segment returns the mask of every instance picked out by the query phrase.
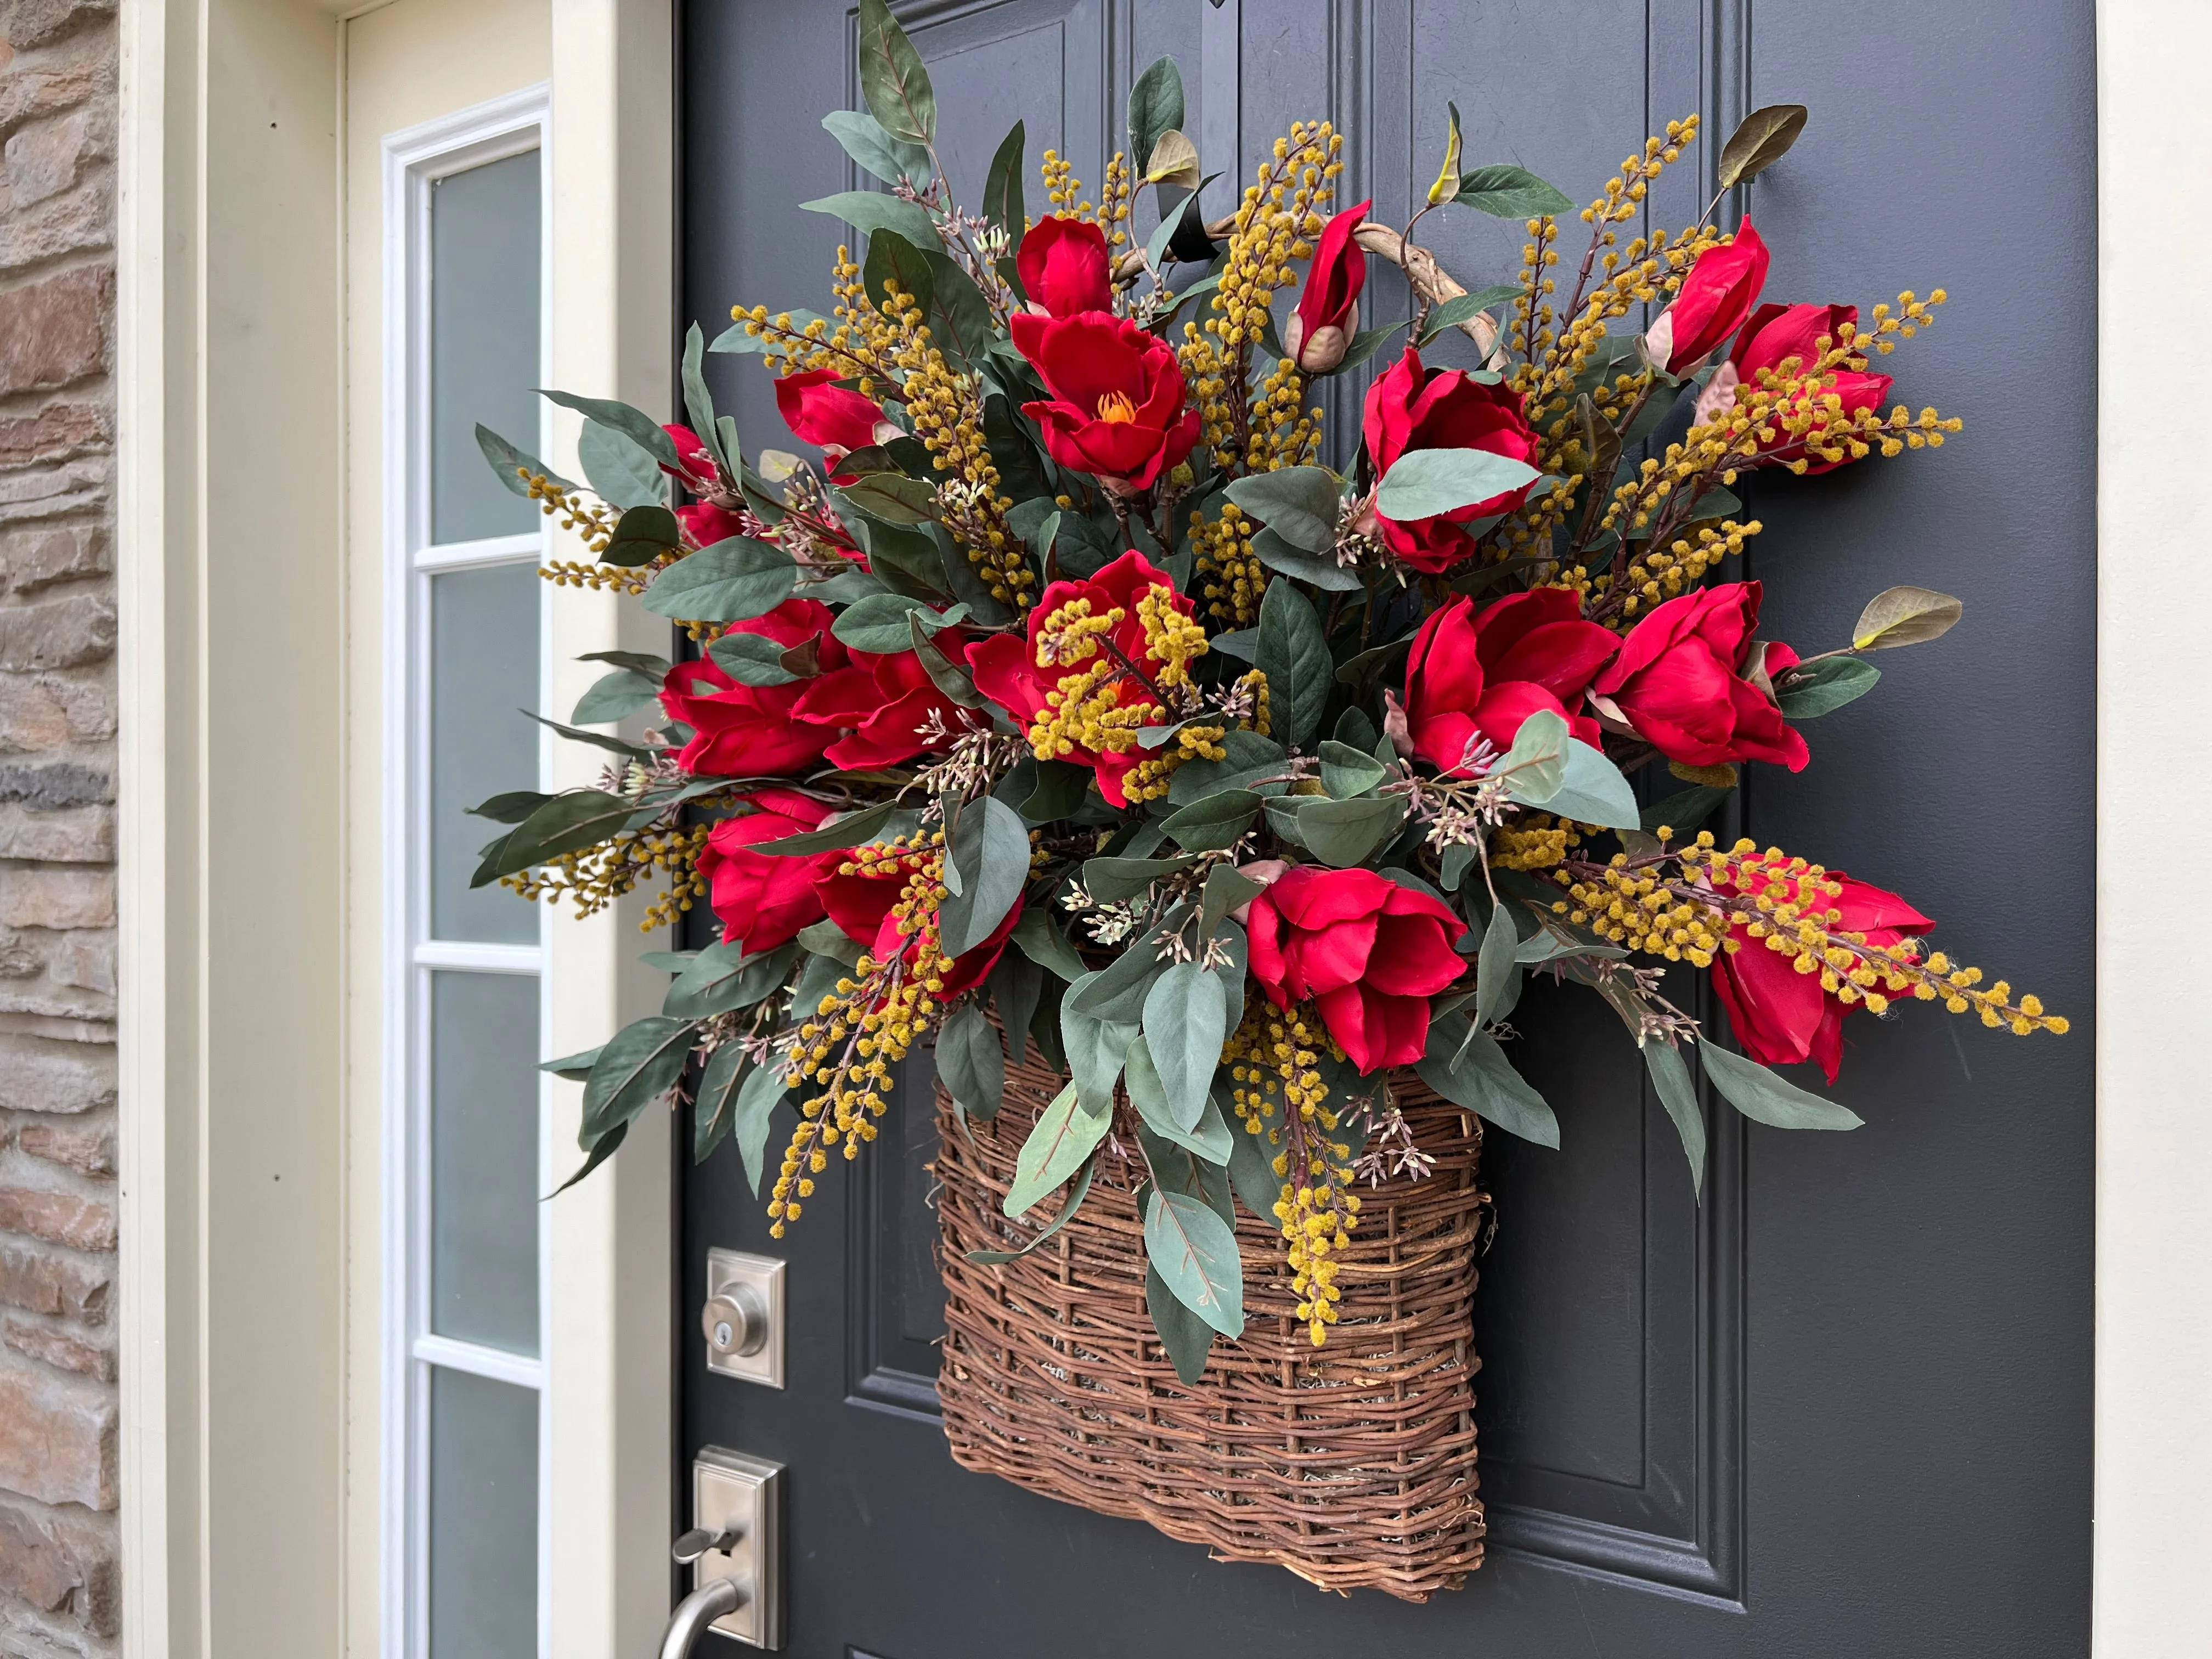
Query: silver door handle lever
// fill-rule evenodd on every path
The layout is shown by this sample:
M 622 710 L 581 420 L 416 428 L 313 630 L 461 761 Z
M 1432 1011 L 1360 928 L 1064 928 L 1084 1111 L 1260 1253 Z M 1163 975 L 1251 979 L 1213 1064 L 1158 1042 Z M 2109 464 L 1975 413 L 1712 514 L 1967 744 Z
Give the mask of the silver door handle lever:
M 675 1607 L 659 1649 L 659 1659 L 688 1659 L 698 1636 L 718 1619 L 736 1612 L 744 1601 L 744 1593 L 733 1578 L 714 1579 L 693 1590 Z

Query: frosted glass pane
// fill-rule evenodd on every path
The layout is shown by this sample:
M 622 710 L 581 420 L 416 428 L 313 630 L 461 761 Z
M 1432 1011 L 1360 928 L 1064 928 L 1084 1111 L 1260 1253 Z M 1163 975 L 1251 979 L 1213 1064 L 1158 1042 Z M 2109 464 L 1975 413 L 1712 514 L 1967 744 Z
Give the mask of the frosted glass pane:
M 428 1612 L 430 1659 L 534 1659 L 539 1650 L 538 1626 L 538 1397 L 533 1390 L 434 1366 L 430 1372 Z
M 528 1355 L 538 1350 L 538 980 L 533 975 L 442 971 L 431 975 L 431 1326 L 440 1334 Z
M 441 573 L 430 578 L 431 933 L 439 939 L 535 944 L 539 937 L 536 907 L 496 884 L 472 890 L 468 886 L 484 844 L 501 834 L 503 826 L 467 811 L 496 793 L 537 787 L 538 728 L 520 712 L 538 708 L 540 579 L 530 565 L 501 566 Z
M 430 404 L 432 540 L 441 544 L 531 531 L 541 521 L 532 503 L 507 491 L 486 464 L 473 433 L 480 422 L 526 451 L 538 448 L 540 372 L 540 156 L 533 150 L 444 177 L 431 185 Z

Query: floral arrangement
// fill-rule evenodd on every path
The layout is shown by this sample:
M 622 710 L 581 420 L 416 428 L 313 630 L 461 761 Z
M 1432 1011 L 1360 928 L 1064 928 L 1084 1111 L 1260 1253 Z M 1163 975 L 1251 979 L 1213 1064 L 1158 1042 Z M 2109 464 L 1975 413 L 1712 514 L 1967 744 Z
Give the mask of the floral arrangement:
M 1007 135 L 974 211 L 955 202 L 938 159 L 928 75 L 881 0 L 862 0 L 860 62 L 867 107 L 823 124 L 883 188 L 805 204 L 866 233 L 865 257 L 838 252 L 830 314 L 746 308 L 710 348 L 694 327 L 683 367 L 688 428 L 609 402 L 549 393 L 584 415 L 580 487 L 489 432 L 478 435 L 501 476 L 584 539 L 589 556 L 549 566 L 552 580 L 635 593 L 699 647 L 686 661 L 617 653 L 572 719 L 599 726 L 657 705 L 664 719 L 639 741 L 562 727 L 616 754 L 600 787 L 500 797 L 477 810 L 506 826 L 476 877 L 590 910 L 665 876 L 647 927 L 710 908 L 720 942 L 647 959 L 676 972 L 664 1011 L 550 1068 L 584 1081 L 586 1172 L 660 1098 L 690 1107 L 700 1158 L 732 1137 L 781 1236 L 829 1167 L 873 1139 L 899 1064 L 933 1040 L 937 1075 L 967 1113 L 987 1119 L 1031 1042 L 1070 1079 L 1030 1133 L 1005 1212 L 1031 1249 L 1084 1203 L 1099 1158 L 1134 1159 L 1162 1340 L 1193 1377 L 1214 1334 L 1240 1334 L 1244 1273 L 1287 1273 L 1316 1345 L 1336 1319 L 1335 1255 L 1358 1226 L 1362 1179 L 1425 1170 L 1389 1085 L 1403 1071 L 1501 1129 L 1556 1147 L 1557 1119 L 1512 1064 L 1510 1017 L 1527 975 L 1588 987 L 1626 1023 L 1700 1180 L 1705 1139 L 1690 1059 L 1741 1112 L 1777 1127 L 1850 1128 L 1858 1119 L 1768 1068 L 1810 1061 L 1833 1080 L 1847 1021 L 1917 999 L 2024 1034 L 2067 1022 L 1924 943 L 1934 921 L 1898 895 L 1815 862 L 1706 830 L 1748 765 L 1807 766 L 1805 725 L 1874 688 L 1873 652 L 1935 639 L 1960 618 L 1956 599 L 1910 586 L 1875 595 L 1844 644 L 1806 653 L 1761 635 L 1761 587 L 1727 572 L 1760 526 L 1737 495 L 1753 475 L 1803 474 L 1941 445 L 1959 422 L 1896 405 L 1874 361 L 1929 323 L 1942 292 L 1873 307 L 1765 301 L 1768 252 L 1750 222 L 1720 229 L 1720 203 L 1786 151 L 1806 118 L 1796 106 L 1755 112 L 1723 151 L 1712 206 L 1680 234 L 1634 232 L 1650 183 L 1697 139 L 1696 118 L 1668 124 L 1578 214 L 1589 234 L 1570 283 L 1560 264 L 1574 203 L 1519 167 L 1463 167 L 1455 107 L 1437 184 L 1402 230 L 1334 205 L 1342 140 L 1326 121 L 1293 125 L 1225 217 L 1209 221 L 1174 63 L 1146 71 L 1095 204 L 1048 149 L 1042 217 L 1025 210 L 1023 128 Z M 790 431 L 823 459 L 743 451 L 700 374 L 703 349 L 760 356 Z M 1526 223 L 1518 278 L 1468 293 L 1413 238 L 1425 215 L 1469 210 Z M 1343 474 L 1325 466 L 1316 383 L 1384 355 Z M 1402 270 L 1415 297 L 1407 321 L 1359 327 L 1370 255 Z M 1281 1229 L 1279 1262 L 1240 1263 L 1230 1191 Z M 1683 1010 L 1674 963 L 1709 973 L 1736 1048 Z M 1443 368 L 1424 356 L 1450 335 L 1479 367 Z M 1136 246 L 1137 199 L 1151 190 L 1158 228 Z M 771 1161 L 770 1117 L 787 1101 L 789 1132 Z

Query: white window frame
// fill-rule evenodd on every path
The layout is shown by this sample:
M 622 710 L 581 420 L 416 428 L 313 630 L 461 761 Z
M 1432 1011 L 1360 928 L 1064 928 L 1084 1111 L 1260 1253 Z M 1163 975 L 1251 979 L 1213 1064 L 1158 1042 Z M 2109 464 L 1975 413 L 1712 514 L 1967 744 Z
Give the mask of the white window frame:
M 430 1373 L 435 1366 L 528 1388 L 538 1395 L 538 1653 L 551 1654 L 550 1413 L 546 1402 L 550 1206 L 537 1209 L 540 1324 L 535 1358 L 437 1335 L 430 1332 L 429 1000 L 434 970 L 529 974 L 538 979 L 541 1060 L 552 1027 L 545 946 L 434 940 L 429 912 L 429 580 L 435 573 L 542 562 L 543 530 L 441 545 L 430 539 L 430 210 L 437 179 L 532 149 L 540 153 L 540 379 L 552 351 L 550 88 L 542 83 L 383 137 L 383 362 L 384 775 L 383 872 L 384 1066 L 381 1279 L 384 1306 L 380 1411 L 381 1650 L 386 1659 L 423 1659 L 428 1650 L 428 1428 Z M 539 1077 L 537 1191 L 550 1192 L 554 1177 L 550 1133 L 553 1079 Z M 539 706 L 551 688 L 544 642 L 550 638 L 550 592 L 540 589 Z M 552 425 L 542 410 L 537 432 L 513 435 L 543 454 Z M 548 775 L 550 735 L 539 734 L 539 786 Z

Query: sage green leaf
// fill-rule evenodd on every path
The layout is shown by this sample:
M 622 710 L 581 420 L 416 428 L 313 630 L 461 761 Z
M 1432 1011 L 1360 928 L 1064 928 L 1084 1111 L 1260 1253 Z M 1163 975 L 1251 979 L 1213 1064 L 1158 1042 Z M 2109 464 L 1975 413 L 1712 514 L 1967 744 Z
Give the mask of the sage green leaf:
M 1515 962 L 1523 965 L 1534 965 L 1569 957 L 1580 957 L 1595 960 L 1618 960 L 1626 958 L 1627 951 L 1598 941 L 1562 938 L 1550 927 L 1565 925 L 1555 921 L 1520 944 L 1515 953 Z
M 1244 875 L 1231 865 L 1219 864 L 1209 872 L 1203 891 L 1200 937 L 1211 939 L 1231 911 L 1243 905 L 1266 890 L 1263 884 Z
M 1001 1266 L 1030 1255 L 1059 1231 L 1079 1211 L 1092 1186 L 1097 1163 L 1097 1152 L 1084 1161 L 1057 1216 L 1032 1239 L 1018 1249 L 1012 1251 L 972 1251 L 966 1253 L 965 1260 L 980 1266 Z
M 629 825 L 641 811 L 635 802 L 599 790 L 579 790 L 550 796 L 511 833 L 493 844 L 471 878 L 471 887 L 481 886 L 566 854 L 599 845 Z
M 1340 484 L 1335 475 L 1323 467 L 1306 465 L 1254 473 L 1235 480 L 1225 488 L 1226 497 L 1247 514 L 1271 528 L 1292 546 L 1310 554 L 1331 553 L 1336 544 Z
M 714 1051 L 703 1071 L 694 1104 L 693 1159 L 695 1165 L 703 1164 L 732 1130 L 738 1090 L 747 1063 L 746 1053 L 735 1043 L 725 1042 Z
M 1262 807 L 1262 798 L 1249 790 L 1227 790 L 1208 796 L 1174 812 L 1161 825 L 1167 835 L 1190 853 L 1226 849 L 1244 834 Z
M 650 751 L 618 736 L 592 732 L 524 711 L 519 711 L 527 719 L 541 725 L 567 738 L 635 759 L 647 759 Z
M 1019 1064 L 1026 1058 L 1030 1024 L 1042 999 L 1045 975 L 1043 969 L 1019 951 L 1002 952 L 985 984 L 1000 1016 L 1000 1025 L 1011 1061 Z
M 1071 987 L 1066 1005 L 1103 1018 L 1134 1023 L 1140 1020 L 1146 996 L 1155 976 L 1162 970 L 1158 942 L 1164 931 L 1179 930 L 1190 908 L 1186 903 L 1176 906 L 1168 915 L 1123 950 L 1122 954 L 1080 988 Z
M 894 802 L 886 801 L 828 820 L 816 830 L 796 836 L 754 844 L 747 850 L 775 856 L 805 856 L 856 847 L 868 842 L 890 818 L 896 805 Z
M 821 125 L 836 137 L 848 156 L 870 174 L 885 183 L 896 185 L 904 179 L 921 186 L 934 176 L 926 148 L 893 136 L 872 113 L 840 110 L 824 115 Z
M 656 460 L 625 435 L 595 422 L 586 422 L 578 437 L 578 460 L 592 489 L 612 507 L 626 509 L 644 506 L 665 506 L 665 477 Z
M 1326 591 L 1357 592 L 1364 586 L 1357 571 L 1339 565 L 1333 555 L 1305 553 L 1294 547 L 1272 527 L 1264 527 L 1251 538 L 1252 551 L 1266 567 Z
M 1860 651 L 1895 647 L 1933 640 L 1946 633 L 1962 618 L 1963 603 L 1954 597 L 1923 588 L 1906 586 L 1889 588 L 1870 600 L 1853 629 L 1853 648 Z
M 1777 701 L 1782 714 L 1790 720 L 1804 720 L 1834 711 L 1870 691 L 1881 678 L 1881 670 L 1856 657 L 1826 658 L 1801 669 L 1790 671 L 1784 687 L 1778 687 Z
M 1409 319 L 1402 319 L 1361 331 L 1354 336 L 1347 347 L 1344 358 L 1328 374 L 1340 374 L 1362 366 L 1372 358 L 1377 351 Z
M 1128 1049 L 1140 1030 L 1139 1023 L 1101 1018 L 1074 1006 L 1080 993 L 1099 976 L 1089 972 L 1073 981 L 1060 1006 L 1060 1030 L 1069 1072 L 1085 1109 L 1100 1115 L 1109 1113 Z
M 1359 685 L 1376 677 L 1394 659 L 1409 649 L 1413 636 L 1409 635 L 1364 651 L 1349 659 L 1336 671 L 1335 678 L 1340 684 Z
M 733 537 L 695 552 L 661 571 L 642 597 L 644 608 L 656 615 L 687 621 L 729 623 L 750 620 L 767 613 L 791 596 L 799 573 L 795 562 L 779 547 L 744 537 Z
M 1651 831 L 1665 826 L 1674 830 L 1677 842 L 1698 828 L 1731 793 L 1728 788 L 1711 786 L 1694 786 L 1643 810 L 1639 819 L 1640 828 Z
M 1311 796 L 1297 798 L 1296 825 L 1299 839 L 1318 859 L 1342 869 L 1356 866 L 1396 833 L 1405 819 L 1405 804 L 1399 798 L 1370 796 L 1346 801 Z
M 1493 907 L 1479 949 L 1474 1023 L 1479 1026 L 1491 1024 L 1515 969 L 1519 938 L 1507 903 L 1501 902 Z
M 1145 1036 L 1175 1125 L 1188 1131 L 1201 1116 L 1227 1034 L 1223 1001 L 1209 981 L 1207 970 L 1194 961 L 1171 964 L 1152 986 L 1144 1006 L 1142 1022 Z
M 1021 808 L 1024 817 L 1034 823 L 1048 823 L 1069 817 L 1080 809 L 1095 775 L 1093 769 L 1053 759 L 1038 762 L 1036 787 Z
M 1210 653 L 1230 657 L 1248 664 L 1253 661 L 1256 649 L 1258 633 L 1256 626 L 1212 635 L 1209 641 Z
M 882 594 L 860 599 L 841 612 L 832 625 L 832 635 L 854 649 L 884 656 L 912 647 L 912 625 L 915 623 L 929 633 L 965 619 L 968 607 L 957 605 L 940 615 L 925 601 L 894 594 Z
M 982 1121 L 994 1117 L 1001 1104 L 1006 1067 L 999 1035 L 985 1015 L 971 1003 L 957 1010 L 940 1025 L 935 1048 L 937 1073 L 953 1099 L 969 1116 Z
M 603 1046 L 586 1082 L 582 1115 L 583 1136 L 587 1142 L 629 1119 L 672 1087 L 680 1077 L 693 1043 L 695 1027 L 690 1021 L 657 1016 L 637 1021 L 620 1030 Z
M 1550 1106 L 1519 1075 L 1496 1042 L 1486 1034 L 1473 1028 L 1464 1015 L 1456 1013 L 1432 1020 L 1425 1055 L 1414 1068 L 1422 1080 L 1444 1097 L 1468 1109 L 1502 1130 L 1555 1150 L 1559 1145 L 1559 1127 Z
M 1180 1381 L 1187 1386 L 1195 1386 L 1202 1377 L 1215 1333 L 1211 1326 L 1179 1300 L 1155 1268 L 1147 1264 L 1146 1299 L 1158 1339 Z
M 739 458 L 732 443 L 726 451 L 702 368 L 704 341 L 699 325 L 694 321 L 687 329 L 680 369 L 680 378 L 687 413 L 692 426 L 720 475 L 734 479 L 738 472 Z
M 967 670 L 947 657 L 929 636 L 938 629 L 925 623 L 922 611 L 908 612 L 909 647 L 937 689 L 957 706 L 972 708 L 984 707 L 984 700 L 975 690 Z M 940 618 L 934 618 L 941 627 L 949 622 L 954 612 L 965 612 L 965 605 L 957 605 Z
M 948 896 L 940 908 L 941 946 L 947 956 L 956 957 L 981 945 L 999 926 L 1020 897 L 1029 877 L 1031 851 L 1028 830 L 1014 809 L 987 795 L 964 807 L 951 832 L 946 865 L 949 878 L 957 873 L 960 888 Z
M 658 683 L 665 680 L 672 666 L 668 659 L 653 653 L 611 650 L 581 653 L 574 659 L 580 662 L 601 662 L 628 669 L 649 678 Z
M 1243 1020 L 1246 1002 L 1249 941 L 1245 927 L 1232 919 L 1223 919 L 1214 932 L 1214 942 L 1229 958 L 1224 964 L 1208 969 L 1221 991 L 1227 1030 L 1233 1030 Z
M 1188 1125 L 1178 1122 L 1146 1039 L 1141 1035 L 1131 1042 L 1123 1062 L 1128 1097 L 1152 1136 L 1219 1170 L 1224 1170 L 1234 1144 L 1225 1121 L 1210 1095 L 1203 1097 L 1198 1116 Z M 1214 1200 L 1227 1218 L 1233 1219 L 1227 1209 L 1228 1182 L 1224 1173 L 1214 1190 Z M 1155 1152 L 1153 1164 L 1158 1170 L 1162 1162 Z M 1171 1189 L 1179 1184 L 1170 1180 Z
M 1172 806 L 1183 806 L 1224 790 L 1249 787 L 1278 793 L 1285 787 L 1279 783 L 1261 787 L 1261 781 L 1281 772 L 1286 756 L 1283 746 L 1267 737 L 1243 729 L 1226 732 L 1221 741 L 1225 758 L 1220 761 L 1193 760 L 1178 768 L 1172 777 L 1168 800 Z
M 1510 749 L 1492 769 L 1491 776 L 1505 779 L 1508 798 L 1525 805 L 1541 806 L 1549 802 L 1564 783 L 1571 731 L 1565 720 L 1553 710 L 1539 709 L 1524 719 Z
M 987 173 L 981 211 L 1018 237 L 1025 224 L 1023 179 L 1025 160 L 1025 125 L 1018 119 L 999 146 Z
M 1016 1218 L 1072 1176 L 1104 1137 L 1110 1121 L 1111 1111 L 1092 1114 L 1080 1106 L 1076 1085 L 1072 1082 L 1042 1111 L 1018 1156 L 1016 1176 L 1002 1204 L 1003 1213 Z
M 848 191 L 799 204 L 804 210 L 833 216 L 870 236 L 886 230 L 917 247 L 934 246 L 939 238 L 928 211 L 918 203 L 873 191 Z M 746 349 L 744 344 L 733 344 L 724 349 Z M 718 345 L 732 337 L 726 333 Z
M 1468 448 L 1414 450 L 1403 454 L 1383 477 L 1376 501 L 1378 510 L 1391 520 L 1409 522 L 1442 515 L 1489 501 L 1532 484 L 1541 475 L 1528 464 L 1484 450 Z
M 660 688 L 658 683 L 627 670 L 619 670 L 598 680 L 580 699 L 571 717 L 579 725 L 617 721 L 657 702 Z
M 1744 1115 L 1771 1127 L 1790 1129 L 1849 1130 L 1861 1126 L 1863 1121 L 1847 1109 L 1797 1087 L 1761 1064 L 1700 1037 L 1699 1050 L 1707 1073 L 1718 1092 Z
M 1693 1194 L 1701 1200 L 1706 1143 L 1705 1127 L 1696 1091 L 1686 1061 L 1675 1046 L 1654 1037 L 1640 1044 L 1641 1052 L 1662 1106 L 1676 1127 L 1692 1176 Z
M 1723 147 L 1718 161 L 1717 183 L 1726 190 L 1749 181 L 1781 158 L 1793 146 L 1809 117 L 1806 106 L 1784 104 L 1765 106 L 1748 114 Z
M 1640 827 L 1640 816 L 1632 789 L 1617 767 L 1598 750 L 1577 739 L 1568 739 L 1562 783 L 1543 803 L 1547 810 L 1565 819 L 1618 830 L 1634 830 Z M 1539 711 L 1551 719 L 1550 711 Z
M 595 1140 L 585 1143 L 587 1153 L 585 1163 L 548 1197 L 556 1196 L 585 1179 L 618 1149 L 625 1137 L 629 1125 L 624 1121 Z
M 1149 64 L 1133 83 L 1127 102 L 1127 117 L 1130 161 L 1141 173 L 1149 173 L 1153 152 L 1163 135 L 1182 128 L 1186 116 L 1185 94 L 1178 66 L 1172 57 L 1163 56 Z
M 800 928 L 795 942 L 812 955 L 831 958 L 848 969 L 856 968 L 865 948 L 835 922 L 825 919 Z
M 575 410 L 591 420 L 623 434 L 651 455 L 655 461 L 673 467 L 681 467 L 673 443 L 659 424 L 638 409 L 616 400 L 588 398 L 540 387 L 539 394 L 556 404 Z
M 1517 297 L 1522 290 L 1518 284 L 1503 284 L 1455 296 L 1436 307 L 1418 344 L 1424 346 L 1448 330 L 1465 325 L 1488 308 Z
M 1244 1326 L 1242 1268 L 1233 1231 L 1207 1203 L 1183 1194 L 1163 1192 L 1156 1187 L 1146 1195 L 1145 1235 L 1149 1260 L 1175 1297 L 1215 1330 L 1233 1339 L 1241 1335 Z
M 1009 937 L 1024 954 L 1042 968 L 1071 983 L 1084 977 L 1089 970 L 1054 922 L 1048 908 L 1040 907 L 1025 910 Z
M 734 1109 L 732 1130 L 753 1197 L 759 1198 L 765 1164 L 765 1152 L 772 1112 L 789 1091 L 781 1067 L 772 1065 L 755 1066 L 746 1075 Z
M 621 515 L 608 547 L 598 556 L 601 562 L 630 568 L 646 564 L 680 545 L 680 529 L 674 514 L 664 506 L 648 502 L 629 507 Z
M 930 78 L 920 56 L 884 0 L 860 0 L 858 61 L 863 95 L 875 118 L 892 137 L 922 145 L 933 140 L 937 111 Z
M 933 341 L 957 362 L 979 363 L 997 336 L 988 301 L 967 271 L 944 252 L 933 248 L 924 252 L 933 276 L 927 319 Z
M 935 518 L 938 511 L 935 491 L 928 483 L 896 472 L 867 473 L 836 490 L 837 497 L 865 514 L 894 526 L 914 526 Z
M 1095 902 L 1109 903 L 1138 897 L 1146 892 L 1156 882 L 1197 863 L 1194 856 L 1183 855 L 1164 860 L 1100 856 L 1086 860 L 1082 868 L 1083 888 Z
M 1267 675 L 1273 736 L 1283 744 L 1295 749 L 1309 742 L 1317 726 L 1333 682 L 1332 662 L 1321 624 L 1310 602 L 1288 581 L 1269 583 L 1262 599 L 1255 658 L 1255 665 Z
M 1506 163 L 1476 168 L 1461 176 L 1457 202 L 1493 216 L 1510 219 L 1553 216 L 1575 210 L 1577 204 L 1560 191 L 1526 169 Z M 1505 289 L 1503 297 L 1510 298 L 1520 291 L 1516 288 Z M 1486 303 L 1498 303 L 1495 296 Z
M 526 472 L 544 477 L 566 489 L 574 491 L 575 484 L 555 473 L 533 455 L 516 447 L 480 422 L 474 428 L 479 449 L 504 486 L 515 495 L 528 497 L 529 485 L 522 474 Z
M 587 1078 L 601 1051 L 600 1048 L 596 1048 L 541 1062 L 537 1068 L 568 1081 L 582 1082 Z
M 903 236 L 888 229 L 871 234 L 863 262 L 862 283 L 869 300 L 880 307 L 887 304 L 891 289 L 896 285 L 926 314 L 932 301 L 932 272 L 921 248 Z
M 799 677 L 783 664 L 788 648 L 765 635 L 745 633 L 729 633 L 711 641 L 706 653 L 717 667 L 738 684 L 754 686 L 769 686 L 792 683 Z
M 700 951 L 671 984 L 661 1012 L 672 1017 L 700 1020 L 758 1003 L 784 985 L 798 957 L 798 946 L 792 943 L 752 957 L 745 957 L 741 941 L 723 941 Z
M 1321 781 L 1328 795 L 1336 799 L 1346 800 L 1364 794 L 1380 783 L 1387 775 L 1387 769 L 1369 753 L 1331 738 L 1320 744 Z
M 540 806 L 554 797 L 538 791 L 513 791 L 499 793 L 472 807 L 465 809 L 469 815 L 482 817 L 501 823 L 518 824 L 525 821 Z
M 1266 1139 L 1266 1126 L 1276 1124 L 1276 1115 L 1271 1113 L 1267 1116 L 1261 1133 L 1256 1135 L 1231 1121 L 1233 1143 L 1228 1168 L 1235 1192 L 1249 1211 L 1261 1220 L 1279 1225 L 1273 1207 L 1280 1200 L 1285 1180 L 1274 1173 L 1272 1162 L 1278 1152 Z

